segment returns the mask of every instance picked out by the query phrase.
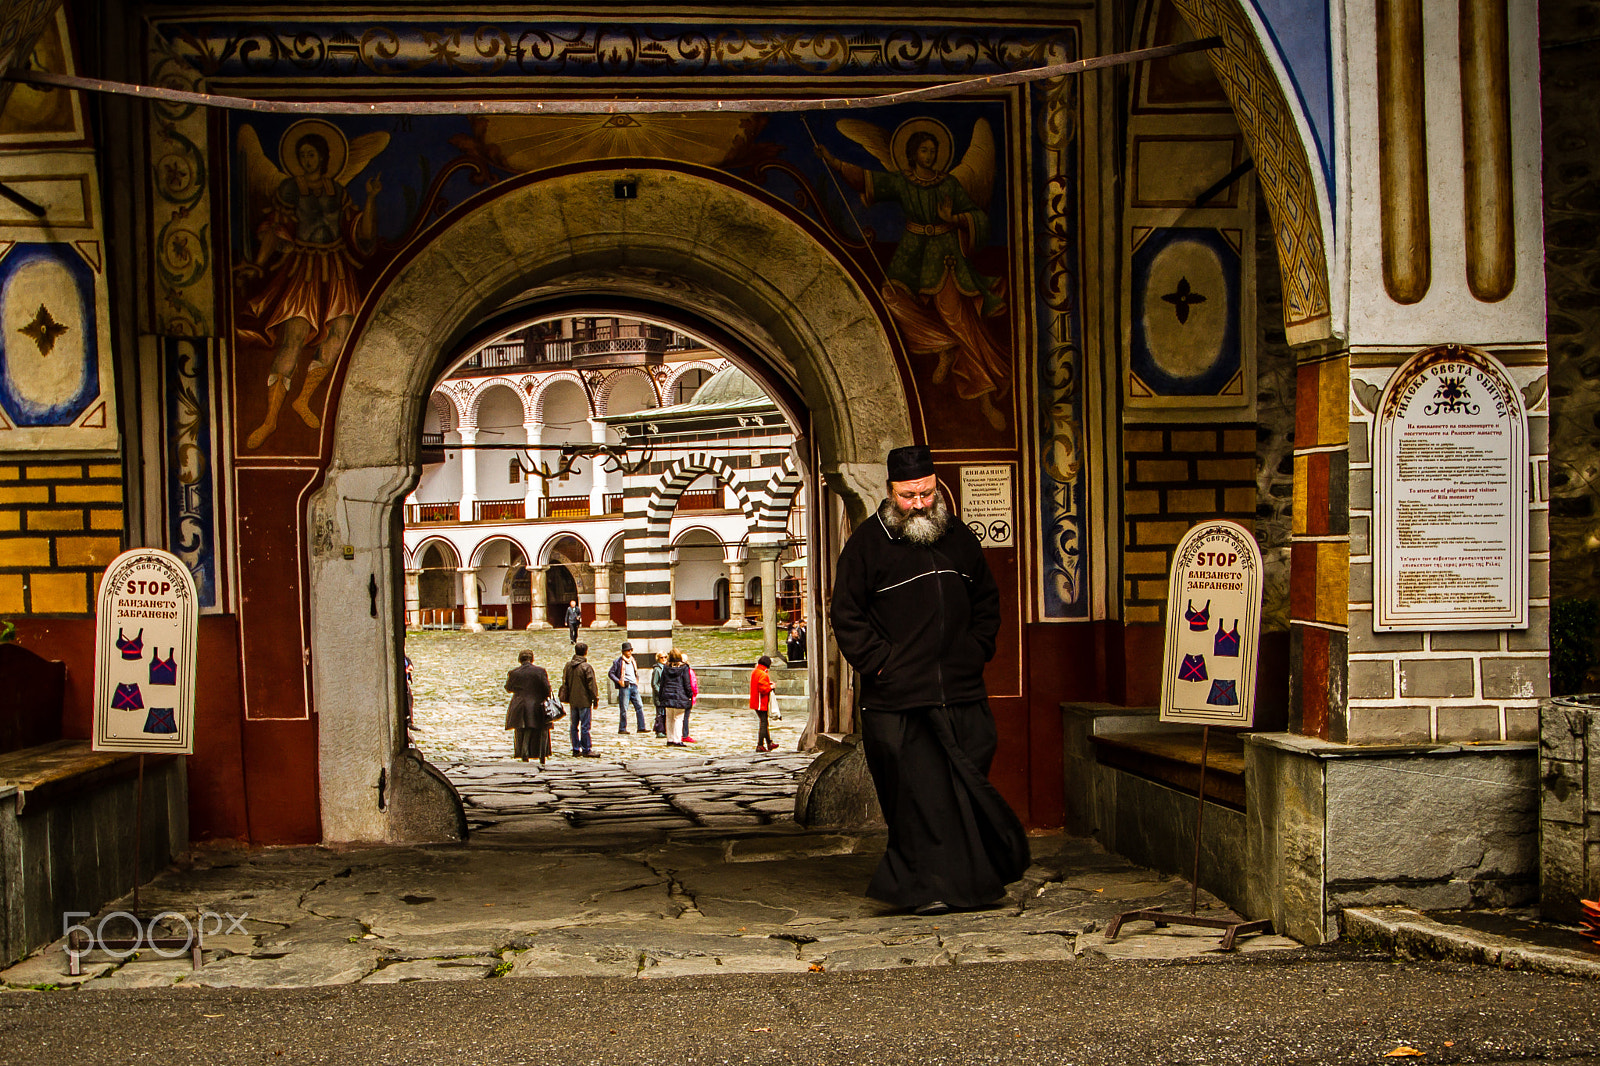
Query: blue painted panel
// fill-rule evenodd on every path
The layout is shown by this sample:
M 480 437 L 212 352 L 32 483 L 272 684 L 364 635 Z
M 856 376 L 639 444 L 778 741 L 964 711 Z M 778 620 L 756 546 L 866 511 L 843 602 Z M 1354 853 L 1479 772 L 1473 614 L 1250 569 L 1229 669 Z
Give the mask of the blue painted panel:
M 1134 251 L 1131 265 L 1130 368 L 1158 397 L 1216 396 L 1241 370 L 1240 317 L 1242 282 L 1240 256 L 1217 229 L 1176 227 L 1157 230 Z
M 59 427 L 72 425 L 99 395 L 99 370 L 94 273 L 70 244 L 18 244 L 0 263 L 0 406 L 18 427 Z

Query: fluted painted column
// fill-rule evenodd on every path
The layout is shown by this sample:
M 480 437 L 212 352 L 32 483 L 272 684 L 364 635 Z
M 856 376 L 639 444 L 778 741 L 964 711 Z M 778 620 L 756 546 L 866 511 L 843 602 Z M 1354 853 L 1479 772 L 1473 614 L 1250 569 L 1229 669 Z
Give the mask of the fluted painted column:
M 463 628 L 472 632 L 483 632 L 483 627 L 478 620 L 480 605 L 477 587 L 475 568 L 458 568 L 457 572 L 462 575 L 463 593 Z
M 736 629 L 743 628 L 745 621 L 745 582 L 743 560 L 735 560 L 729 563 L 729 617 L 725 624 L 725 628 Z
M 463 426 L 459 430 L 462 445 L 461 454 L 461 466 L 462 484 L 458 507 L 458 521 L 469 522 L 474 518 L 474 506 L 478 498 L 476 491 L 477 466 L 476 453 L 470 446 L 476 443 L 477 428 Z
M 533 566 L 528 568 L 530 584 L 530 621 L 525 629 L 534 630 L 551 628 L 547 618 L 546 589 L 547 567 L 541 566 Z
M 534 519 L 539 517 L 540 499 L 543 493 L 543 480 L 533 475 L 526 475 L 524 518 Z M 543 422 L 536 420 L 526 420 L 524 424 L 525 439 L 534 463 L 537 464 L 541 457 L 540 445 L 542 441 Z

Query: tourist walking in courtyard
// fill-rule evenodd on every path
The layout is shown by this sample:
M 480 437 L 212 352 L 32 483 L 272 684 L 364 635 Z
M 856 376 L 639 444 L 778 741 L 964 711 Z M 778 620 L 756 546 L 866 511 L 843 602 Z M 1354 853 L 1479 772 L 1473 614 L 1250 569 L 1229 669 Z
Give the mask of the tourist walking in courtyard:
M 598 702 L 598 687 L 594 669 L 586 659 L 588 647 L 584 641 L 574 644 L 574 657 L 565 665 L 559 698 L 570 706 L 569 725 L 572 755 L 582 757 L 597 757 L 592 749 L 591 734 L 592 713 Z
M 667 716 L 667 746 L 685 747 L 686 739 L 683 727 L 684 718 L 694 701 L 694 688 L 691 681 L 692 672 L 678 649 L 674 647 L 668 654 L 662 677 L 662 697 Z
M 646 728 L 643 707 L 639 689 L 639 677 L 631 642 L 624 641 L 621 646 L 621 654 L 613 663 L 608 673 L 611 683 L 616 687 L 619 712 L 619 735 L 628 734 L 628 712 L 630 703 L 635 710 L 637 731 L 642 734 Z
M 569 642 L 577 644 L 577 636 L 582 617 L 577 599 L 572 599 L 569 603 L 565 616 L 565 623 L 569 631 Z
M 519 665 L 508 673 L 504 688 L 513 695 L 508 706 L 505 727 L 514 730 L 514 757 L 524 762 L 536 757 L 542 768 L 551 752 L 550 724 L 546 716 L 545 704 L 551 693 L 549 678 L 545 669 L 534 664 L 534 652 L 525 649 L 518 656 Z
M 654 657 L 655 661 L 652 671 L 652 690 L 655 716 L 654 714 L 653 731 L 657 737 L 665 738 L 667 734 L 666 729 L 666 714 L 662 694 L 662 682 L 667 656 L 663 653 L 657 652 Z
M 774 750 L 777 746 L 772 740 L 769 730 L 769 716 L 773 682 L 769 671 L 773 660 L 763 654 L 752 671 L 750 679 L 750 707 L 757 714 L 759 727 L 756 751 L 767 752 Z
M 1000 618 L 998 590 L 979 542 L 962 521 L 953 519 L 939 491 L 929 448 L 920 446 L 893 449 L 887 457 L 889 498 L 852 533 L 839 557 L 831 607 L 834 633 L 841 651 L 861 677 L 861 729 L 865 754 L 888 829 L 887 850 L 868 888 L 868 895 L 927 915 L 994 904 L 1029 865 L 1029 844 L 1019 819 L 987 777 L 998 739 L 983 680 L 984 665 L 993 657 Z

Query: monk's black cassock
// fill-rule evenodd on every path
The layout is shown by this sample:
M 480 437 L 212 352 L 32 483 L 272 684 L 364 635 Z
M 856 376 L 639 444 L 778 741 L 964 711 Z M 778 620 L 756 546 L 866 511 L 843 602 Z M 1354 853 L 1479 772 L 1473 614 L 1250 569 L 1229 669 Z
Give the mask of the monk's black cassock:
M 938 540 L 925 546 L 892 534 L 879 512 L 856 529 L 839 558 L 831 609 L 835 637 L 844 655 L 861 675 L 862 731 L 865 753 L 888 828 L 888 849 L 868 889 L 869 896 L 911 908 L 938 900 L 955 907 L 976 907 L 995 902 L 1029 865 L 1029 847 L 1020 820 L 986 777 L 997 743 L 982 677 L 983 666 L 993 655 L 999 623 L 998 591 L 977 538 L 955 518 Z

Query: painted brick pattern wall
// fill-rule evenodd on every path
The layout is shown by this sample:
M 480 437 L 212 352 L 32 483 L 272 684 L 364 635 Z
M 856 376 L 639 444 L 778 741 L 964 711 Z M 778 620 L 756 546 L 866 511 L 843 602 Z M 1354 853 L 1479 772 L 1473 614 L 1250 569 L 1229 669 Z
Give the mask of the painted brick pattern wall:
M 1539 736 L 1539 698 L 1549 695 L 1548 650 L 1550 608 L 1549 403 L 1533 403 L 1527 411 L 1534 494 L 1529 517 L 1529 626 L 1527 630 L 1373 633 L 1373 484 L 1371 399 L 1410 353 L 1352 353 L 1349 485 L 1349 616 L 1348 709 L 1343 731 L 1335 727 L 1333 739 L 1359 743 L 1454 741 L 1533 740 Z M 1526 396 L 1542 396 L 1543 352 L 1489 349 L 1505 363 Z
M 1196 522 L 1220 517 L 1232 519 L 1252 529 L 1258 505 L 1255 424 L 1175 425 L 1142 424 L 1124 428 L 1124 510 L 1126 534 L 1124 552 L 1124 618 L 1129 624 L 1163 623 L 1173 548 Z
M 122 470 L 118 462 L 0 460 L 0 615 L 92 615 L 98 577 L 122 548 L 123 511 Z

